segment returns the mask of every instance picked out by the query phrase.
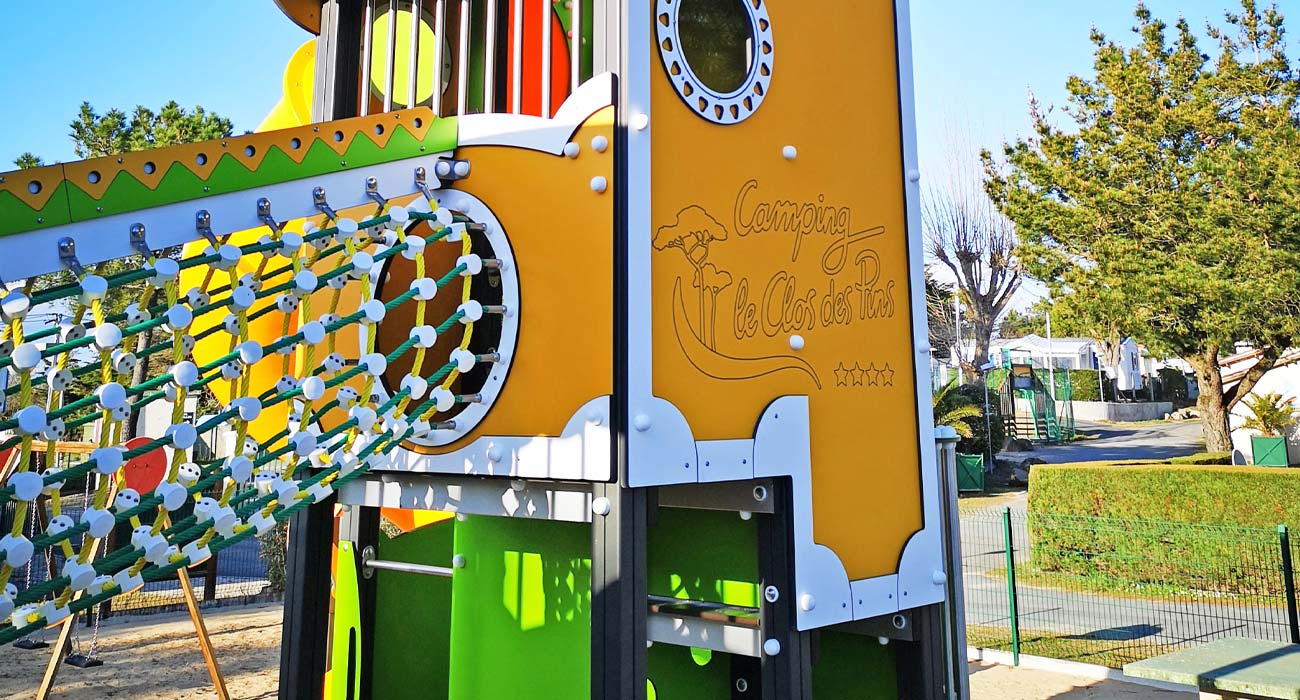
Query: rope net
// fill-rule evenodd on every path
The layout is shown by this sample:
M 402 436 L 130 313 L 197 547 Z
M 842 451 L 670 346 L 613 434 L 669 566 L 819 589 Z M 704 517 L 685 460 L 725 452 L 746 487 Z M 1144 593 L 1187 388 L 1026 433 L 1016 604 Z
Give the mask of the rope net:
M 405 206 L 382 203 L 371 217 L 357 222 L 330 212 L 320 221 L 304 221 L 295 232 L 270 220 L 257 241 L 242 246 L 211 236 L 170 257 L 149 251 L 116 273 L 70 265 L 75 281 L 38 291 L 34 279 L 0 297 L 0 364 L 17 378 L 4 392 L 9 409 L 0 420 L 1 448 L 17 450 L 16 466 L 0 491 L 0 506 L 13 502 L 15 524 L 0 539 L 0 644 L 5 644 L 205 560 L 247 538 L 262 534 L 382 463 L 403 442 L 446 427 L 475 395 L 456 394 L 465 376 L 497 360 L 492 352 L 476 355 L 471 344 L 476 323 L 505 309 L 473 298 L 499 260 L 482 256 L 484 227 L 424 196 Z M 127 420 L 149 405 L 171 406 L 166 432 L 131 450 L 119 446 Z M 161 448 L 168 454 L 164 478 L 144 494 L 128 486 L 124 465 Z M 97 445 L 85 462 L 61 469 L 54 465 L 57 442 L 82 426 L 93 426 Z M 51 579 L 19 591 L 13 580 L 15 571 L 55 551 L 63 555 L 62 569 Z M 235 434 L 233 455 L 202 461 L 195 445 L 219 427 Z M 96 481 L 79 519 L 65 513 L 60 491 L 66 484 Z M 405 339 L 380 352 L 378 325 L 396 311 L 402 314 Z M 71 319 L 27 334 L 24 323 L 40 307 L 60 308 Z M 392 260 L 404 264 L 409 285 L 383 299 L 377 296 Z M 219 410 L 208 418 L 186 420 L 184 404 L 204 392 L 217 399 Z M 144 292 L 120 313 L 107 314 L 105 298 L 133 284 Z M 43 495 L 51 516 L 42 532 L 26 536 L 22 525 Z M 95 559 L 96 547 L 124 522 L 132 528 L 128 540 Z M 133 383 L 139 364 L 150 357 L 166 371 Z M 90 381 L 94 391 L 65 402 L 77 380 Z M 269 370 L 280 375 L 271 387 L 253 379 Z M 45 471 L 32 470 L 34 452 L 43 448 Z M 287 414 L 287 424 L 266 418 Z

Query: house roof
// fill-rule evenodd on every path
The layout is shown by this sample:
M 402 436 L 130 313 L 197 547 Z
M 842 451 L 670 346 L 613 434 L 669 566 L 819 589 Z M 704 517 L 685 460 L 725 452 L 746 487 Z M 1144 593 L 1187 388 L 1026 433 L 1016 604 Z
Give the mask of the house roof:
M 1091 349 L 1094 344 L 1091 339 L 1074 337 L 1054 338 L 1049 342 L 1047 338 L 1035 334 L 1031 334 L 1020 338 L 1014 339 L 994 340 L 990 346 L 997 349 L 1006 349 L 1012 351 L 1024 351 L 1042 354 L 1049 354 L 1056 355 L 1076 355 L 1085 349 Z
M 1229 391 L 1244 378 L 1248 371 L 1257 364 L 1262 354 L 1260 350 L 1251 350 L 1222 358 L 1219 363 L 1222 374 L 1223 388 L 1225 392 Z M 1274 365 L 1273 370 L 1300 362 L 1300 348 L 1293 348 L 1284 352 Z

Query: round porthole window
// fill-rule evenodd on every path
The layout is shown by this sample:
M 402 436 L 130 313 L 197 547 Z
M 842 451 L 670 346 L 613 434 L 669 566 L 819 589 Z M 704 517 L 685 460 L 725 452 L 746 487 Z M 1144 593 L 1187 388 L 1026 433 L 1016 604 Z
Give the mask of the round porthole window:
M 721 124 L 734 124 L 745 120 L 757 110 L 769 89 L 774 57 L 771 23 L 763 0 L 656 0 L 656 28 L 661 58 L 670 81 L 687 106 L 707 120 Z

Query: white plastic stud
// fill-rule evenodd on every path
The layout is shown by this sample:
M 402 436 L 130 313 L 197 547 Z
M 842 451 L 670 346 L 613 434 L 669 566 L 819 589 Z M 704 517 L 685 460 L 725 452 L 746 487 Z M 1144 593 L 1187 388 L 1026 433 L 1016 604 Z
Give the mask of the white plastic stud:
M 647 432 L 652 427 L 652 421 L 649 415 L 642 413 L 634 415 L 633 426 L 638 432 Z
M 171 442 L 173 447 L 184 450 L 188 449 L 194 445 L 197 439 L 197 432 L 193 425 L 186 423 L 171 425 L 166 429 L 165 434 Z
M 799 598 L 799 608 L 805 612 L 810 612 L 816 609 L 816 599 L 812 594 L 804 593 Z
M 318 279 L 316 275 L 309 270 L 302 270 L 294 275 L 294 293 L 299 297 L 305 296 L 315 291 L 318 286 Z
M 782 649 L 780 642 L 776 639 L 767 639 L 763 644 L 763 651 L 768 656 L 776 656 L 780 654 Z
M 372 299 L 361 306 L 360 310 L 363 314 L 362 322 L 368 324 L 376 324 L 382 322 L 386 315 L 386 309 L 383 302 L 377 299 Z
M 93 274 L 85 277 L 80 281 L 81 293 L 82 304 L 89 307 L 94 300 L 102 300 L 107 293 L 109 287 L 107 281 L 102 277 Z
M 580 155 L 581 147 L 576 142 L 569 142 L 564 147 L 563 151 L 565 156 L 571 159 L 575 159 Z
M 40 349 L 33 343 L 23 343 L 14 350 L 11 356 L 14 367 L 22 372 L 29 372 L 34 369 L 39 365 L 42 358 Z
M 634 130 L 639 131 L 644 131 L 649 125 L 650 120 L 649 115 L 642 113 L 638 113 L 633 115 L 630 123 Z
M 416 375 L 408 374 L 401 381 L 400 388 L 406 390 L 411 399 L 418 400 L 424 396 L 428 389 L 428 384 L 427 380 Z
M 792 350 L 798 351 L 803 349 L 805 346 L 805 339 L 800 335 L 792 335 L 789 340 L 789 344 Z
M 141 575 L 131 575 L 131 566 L 120 571 L 112 577 L 113 582 L 119 589 L 119 595 L 125 595 L 139 590 L 143 588 L 145 583 Z
M 146 269 L 152 269 L 154 273 L 153 277 L 149 278 L 149 283 L 156 288 L 163 288 L 167 282 L 175 279 L 179 273 L 179 266 L 178 262 L 170 258 L 160 258 L 151 264 L 146 264 Z
M 483 266 L 482 258 L 476 254 L 471 253 L 458 258 L 456 262 L 456 267 L 464 266 L 465 270 L 460 274 L 463 276 L 473 276 L 481 273 Z
M 782 154 L 785 159 L 789 161 L 792 161 L 796 159 L 798 154 L 796 146 L 788 145 L 782 149 Z
M 163 324 L 163 329 L 167 332 L 171 333 L 183 331 L 189 327 L 193 321 L 193 313 L 189 307 L 181 304 L 177 304 L 170 307 L 164 314 L 165 320 Z
M 411 328 L 409 338 L 415 340 L 416 346 L 427 349 L 433 347 L 437 340 L 437 333 L 435 327 L 428 325 Z
M 365 366 L 367 372 L 373 376 L 378 377 L 382 376 L 387 368 L 387 357 L 381 353 L 370 353 L 363 356 L 360 363 Z
M 199 372 L 197 367 L 192 361 L 184 360 L 173 365 L 170 371 L 172 378 L 172 382 L 179 387 L 188 388 L 198 381 Z
M 41 406 L 31 405 L 22 408 L 16 413 L 17 431 L 20 435 L 39 435 L 47 428 L 47 414 Z
M 324 394 L 326 387 L 325 383 L 319 376 L 312 376 L 303 380 L 300 384 L 304 398 L 310 401 L 315 401 L 321 398 Z
M 313 321 L 303 325 L 300 331 L 303 337 L 303 342 L 313 346 L 318 345 L 325 340 L 326 336 L 325 325 L 318 321 Z
M 472 299 L 465 302 L 458 307 L 458 312 L 462 313 L 461 323 L 466 324 L 476 322 L 482 319 L 484 311 L 481 303 Z
M 99 350 L 110 350 L 117 347 L 122 342 L 122 334 L 119 328 L 114 324 L 110 323 L 106 323 L 95 327 L 93 334 L 94 339 L 94 343 Z
M 14 491 L 14 498 L 20 501 L 31 502 L 40 496 L 44 486 L 42 477 L 39 473 L 31 471 L 18 472 L 11 475 L 7 483 Z
M 358 279 L 363 275 L 369 273 L 374 266 L 374 261 L 373 256 L 363 250 L 353 254 L 351 261 L 352 269 L 349 274 L 353 277 Z
M 126 389 L 120 384 L 116 382 L 109 382 L 98 387 L 94 392 L 98 400 L 99 405 L 106 410 L 113 410 L 120 406 L 125 404 L 127 397 Z
M 20 320 L 26 316 L 31 307 L 30 299 L 23 292 L 14 291 L 5 296 L 0 302 L 0 318 L 7 322 L 16 320 Z
M 431 394 L 431 399 L 434 401 L 436 410 L 440 412 L 445 412 L 450 410 L 455 404 L 455 395 L 449 390 L 442 387 L 436 387 Z
M 436 282 L 432 279 L 426 277 L 413 280 L 409 288 L 414 291 L 417 299 L 425 301 L 432 300 L 436 296 L 438 289 Z
M 95 468 L 98 473 L 105 475 L 112 475 L 123 465 L 123 450 L 119 447 L 111 446 L 110 447 L 98 448 L 91 452 L 90 458 L 95 461 Z
M 247 457 L 240 455 L 229 458 L 227 466 L 229 470 L 231 479 L 240 483 L 248 481 L 252 477 L 254 466 L 254 462 Z
M 262 409 L 262 402 L 256 397 L 243 397 L 232 400 L 230 405 L 237 410 L 240 419 L 246 421 L 252 421 L 257 419 Z
M 609 499 L 604 497 L 597 497 L 592 502 L 591 509 L 594 514 L 600 516 L 607 516 L 611 511 L 611 503 Z
M 160 484 L 155 488 L 154 495 L 162 499 L 162 504 L 164 508 L 170 512 L 174 512 L 184 506 L 188 499 L 188 492 L 184 485 L 174 482 L 165 482 Z
M 591 145 L 593 150 L 599 153 L 603 153 L 609 148 L 609 141 L 607 137 L 602 135 L 592 138 Z
M 92 507 L 85 510 L 81 517 L 81 523 L 87 526 L 90 536 L 96 538 L 102 538 L 111 533 L 115 523 L 114 515 L 109 511 Z
M 464 349 L 458 348 L 450 354 L 450 362 L 454 363 L 458 372 L 465 373 L 471 371 L 477 363 L 474 353 Z
M 590 184 L 591 190 L 596 193 L 602 194 L 608 190 L 608 180 L 603 176 L 596 176 L 591 179 Z
M 199 547 L 197 541 L 186 544 L 181 553 L 189 559 L 189 567 L 194 567 L 205 562 L 213 555 L 208 547 Z

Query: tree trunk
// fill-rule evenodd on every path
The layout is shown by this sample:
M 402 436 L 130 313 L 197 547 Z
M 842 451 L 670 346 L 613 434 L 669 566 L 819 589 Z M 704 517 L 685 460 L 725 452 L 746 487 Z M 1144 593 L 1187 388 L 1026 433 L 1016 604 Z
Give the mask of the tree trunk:
M 1201 355 L 1185 358 L 1194 368 L 1199 386 L 1198 407 L 1202 415 L 1203 431 L 1207 452 L 1231 452 L 1232 446 L 1228 421 L 1228 411 L 1227 400 L 1224 394 L 1222 376 L 1218 361 L 1217 353 L 1218 347 L 1214 346 Z

